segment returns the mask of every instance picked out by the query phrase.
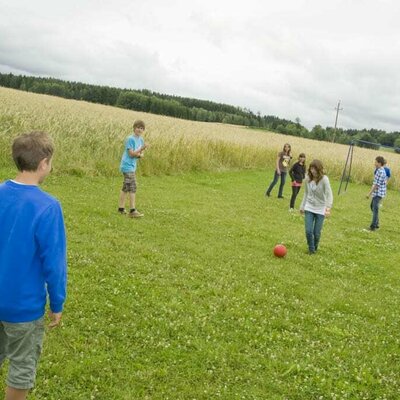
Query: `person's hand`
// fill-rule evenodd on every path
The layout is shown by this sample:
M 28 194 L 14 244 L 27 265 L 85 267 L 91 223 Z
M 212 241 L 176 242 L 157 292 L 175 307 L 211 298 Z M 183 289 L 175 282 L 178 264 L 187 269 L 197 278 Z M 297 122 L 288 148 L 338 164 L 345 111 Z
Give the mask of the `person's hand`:
M 366 198 L 369 199 L 371 195 L 370 193 L 366 195 Z
M 301 215 L 304 215 L 304 209 L 300 209 L 299 211 Z
M 278 168 L 276 172 L 277 172 L 277 175 L 281 175 L 281 172 Z
M 57 313 L 53 313 L 50 309 L 48 313 L 48 314 L 50 318 L 51 322 L 49 324 L 49 328 L 53 328 L 59 325 L 61 321 L 62 313 L 62 312 Z
M 326 208 L 325 213 L 325 217 L 329 217 L 331 214 L 331 210 L 328 208 Z

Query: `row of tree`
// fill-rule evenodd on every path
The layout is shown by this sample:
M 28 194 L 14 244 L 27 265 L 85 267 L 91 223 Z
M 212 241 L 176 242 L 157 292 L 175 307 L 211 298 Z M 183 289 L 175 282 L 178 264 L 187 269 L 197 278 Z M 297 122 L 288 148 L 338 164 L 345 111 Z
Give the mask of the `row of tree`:
M 52 78 L 46 78 L 0 73 L 0 86 L 33 92 L 57 96 L 69 99 L 81 100 L 156 114 L 191 120 L 209 122 L 216 122 L 240 125 L 277 132 L 283 134 L 308 138 L 324 141 L 334 141 L 345 144 L 357 140 L 359 145 L 374 148 L 379 147 L 379 144 L 394 147 L 400 153 L 400 132 L 392 132 L 388 133 L 382 130 L 370 129 L 357 130 L 353 129 L 346 130 L 340 129 L 335 130 L 330 127 L 323 128 L 320 124 L 309 130 L 301 125 L 299 117 L 295 122 L 274 116 L 262 116 L 260 112 L 255 114 L 250 110 L 225 104 L 203 100 L 163 94 L 147 90 L 137 90 L 125 89 L 66 81 Z

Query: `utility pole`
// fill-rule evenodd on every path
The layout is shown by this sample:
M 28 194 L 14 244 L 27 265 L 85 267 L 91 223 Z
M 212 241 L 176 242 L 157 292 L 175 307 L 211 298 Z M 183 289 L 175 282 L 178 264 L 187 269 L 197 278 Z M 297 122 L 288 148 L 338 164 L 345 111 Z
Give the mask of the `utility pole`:
M 337 107 L 335 107 L 336 113 L 336 115 L 334 129 L 332 141 L 332 143 L 334 143 L 336 135 L 337 123 L 339 111 L 343 110 L 343 108 L 340 108 L 341 99 L 340 101 L 339 99 Z

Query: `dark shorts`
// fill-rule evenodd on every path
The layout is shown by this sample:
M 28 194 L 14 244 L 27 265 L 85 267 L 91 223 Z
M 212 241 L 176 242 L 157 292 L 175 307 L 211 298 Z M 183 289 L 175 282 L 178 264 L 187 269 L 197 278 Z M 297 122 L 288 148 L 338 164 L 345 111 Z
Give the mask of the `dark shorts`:
M 137 185 L 136 180 L 136 176 L 135 172 L 130 172 L 128 173 L 123 173 L 124 179 L 122 189 L 123 192 L 127 192 L 136 193 Z
M 9 367 L 7 381 L 7 385 L 12 388 L 25 390 L 34 387 L 36 375 L 36 368 L 42 349 L 44 333 L 44 319 L 43 317 L 35 321 L 23 323 L 11 323 L 0 321 L 0 366 L 7 357 L 9 360 Z

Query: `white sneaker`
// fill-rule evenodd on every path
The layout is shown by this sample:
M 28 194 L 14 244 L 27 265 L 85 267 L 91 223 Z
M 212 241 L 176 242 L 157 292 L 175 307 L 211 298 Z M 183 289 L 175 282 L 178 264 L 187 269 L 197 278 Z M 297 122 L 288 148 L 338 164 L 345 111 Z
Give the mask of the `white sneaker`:
M 289 212 L 291 213 L 295 211 L 294 208 L 289 208 Z
M 139 212 L 140 211 L 134 210 L 136 211 L 129 212 L 128 217 L 133 218 L 140 218 L 144 216 L 144 214 Z

